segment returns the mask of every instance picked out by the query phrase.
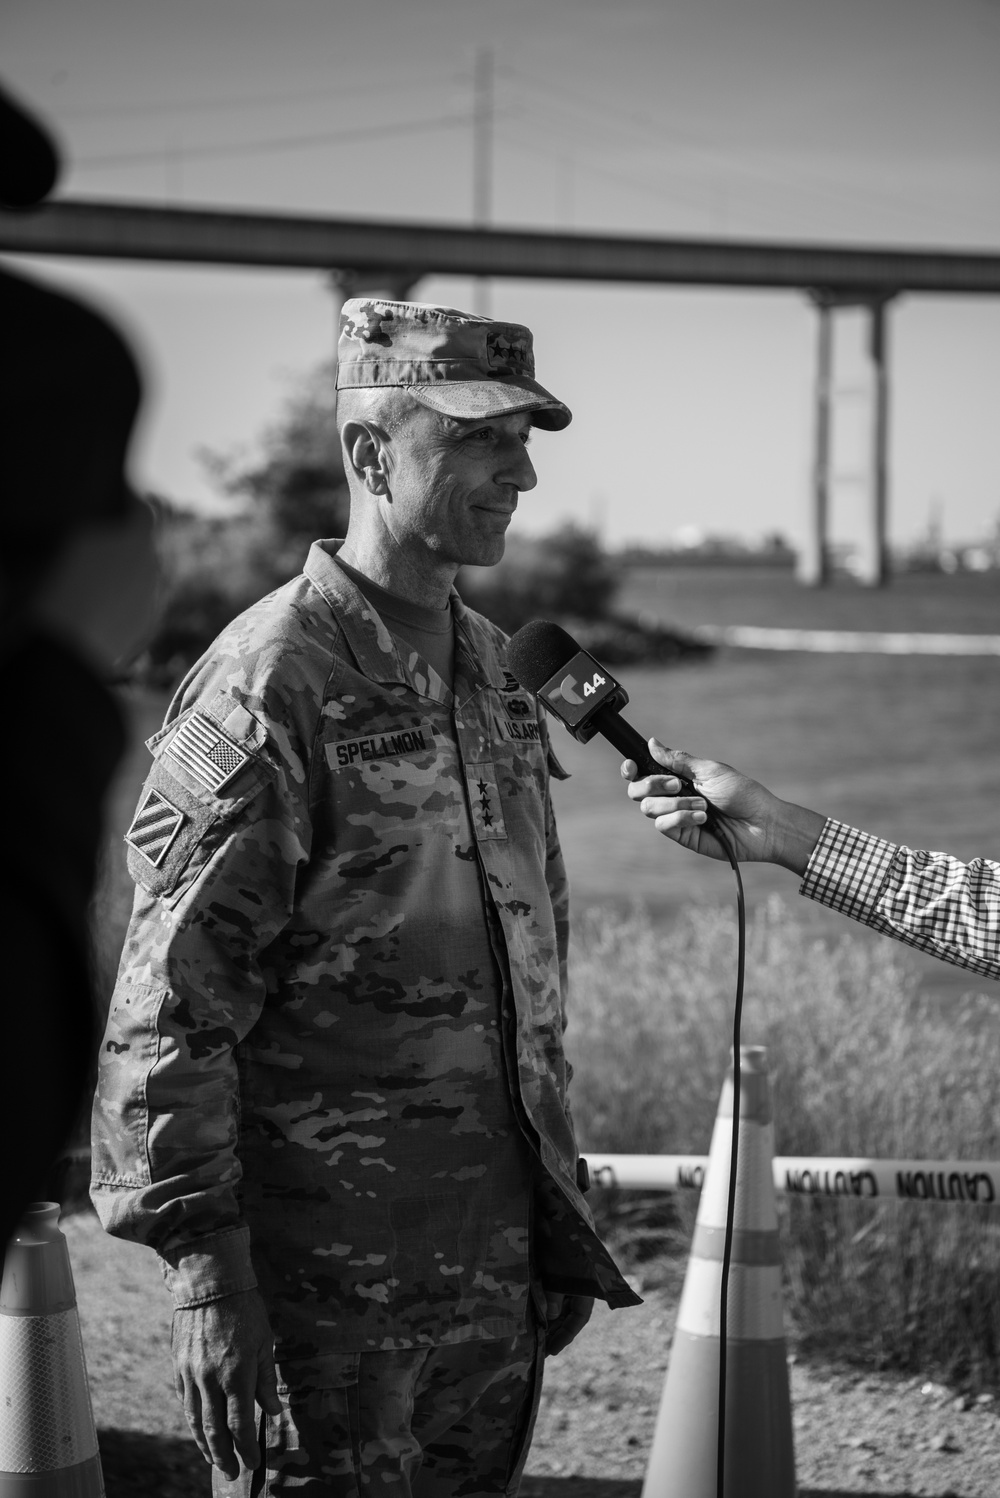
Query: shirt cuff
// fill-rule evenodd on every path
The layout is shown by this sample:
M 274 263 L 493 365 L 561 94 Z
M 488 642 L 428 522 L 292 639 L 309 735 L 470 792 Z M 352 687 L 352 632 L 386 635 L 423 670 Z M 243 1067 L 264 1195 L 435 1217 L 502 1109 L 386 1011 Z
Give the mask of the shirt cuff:
M 217 1235 L 204 1237 L 160 1255 L 163 1274 L 177 1309 L 206 1304 L 236 1293 L 256 1289 L 257 1283 L 251 1260 L 249 1228 L 244 1226 Z
M 866 924 L 874 915 L 877 902 L 885 884 L 898 849 L 897 845 L 828 818 L 811 856 L 800 886 L 801 894 Z

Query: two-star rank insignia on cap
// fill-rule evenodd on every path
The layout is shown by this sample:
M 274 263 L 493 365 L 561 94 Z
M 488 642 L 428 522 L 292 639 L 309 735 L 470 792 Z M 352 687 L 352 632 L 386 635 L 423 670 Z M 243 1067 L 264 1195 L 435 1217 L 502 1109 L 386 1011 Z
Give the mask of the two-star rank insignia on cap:
M 163 751 L 181 765 L 199 782 L 217 794 L 249 761 L 250 757 L 221 732 L 211 720 L 201 713 L 195 713 L 181 726 Z
M 184 821 L 184 814 L 170 803 L 161 793 L 154 789 L 150 789 L 140 804 L 132 823 L 125 835 L 125 840 L 144 858 L 156 868 L 160 865 Z

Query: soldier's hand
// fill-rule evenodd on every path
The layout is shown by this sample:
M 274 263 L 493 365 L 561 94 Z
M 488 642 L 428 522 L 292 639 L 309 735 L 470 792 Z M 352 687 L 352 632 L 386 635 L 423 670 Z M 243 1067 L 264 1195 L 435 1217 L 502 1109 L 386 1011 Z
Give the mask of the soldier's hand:
M 571 1343 L 591 1318 L 594 1302 L 594 1297 L 546 1292 L 546 1325 L 545 1356 L 557 1355 Z
M 235 1293 L 211 1304 L 174 1310 L 172 1331 L 175 1389 L 181 1401 L 194 1438 L 203 1456 L 231 1481 L 239 1475 L 239 1461 L 252 1470 L 259 1466 L 260 1458 L 254 1402 L 271 1415 L 281 1414 L 273 1354 L 273 1338 L 266 1310 L 257 1290 Z

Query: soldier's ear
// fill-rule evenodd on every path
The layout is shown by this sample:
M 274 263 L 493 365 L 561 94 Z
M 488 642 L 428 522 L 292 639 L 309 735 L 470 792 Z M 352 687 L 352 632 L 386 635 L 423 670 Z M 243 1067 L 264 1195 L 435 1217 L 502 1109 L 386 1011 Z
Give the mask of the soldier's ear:
M 345 456 L 358 481 L 373 494 L 379 495 L 387 493 L 389 481 L 387 446 L 387 434 L 375 425 L 356 421 L 350 421 L 345 424 L 342 435 Z

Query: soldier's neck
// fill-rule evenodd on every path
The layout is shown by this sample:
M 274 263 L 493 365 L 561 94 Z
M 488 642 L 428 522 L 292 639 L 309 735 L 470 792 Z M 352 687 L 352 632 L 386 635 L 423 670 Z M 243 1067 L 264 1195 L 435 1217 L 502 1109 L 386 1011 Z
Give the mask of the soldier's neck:
M 386 532 L 378 535 L 352 535 L 350 528 L 347 538 L 337 555 L 348 565 L 394 596 L 430 609 L 444 609 L 449 607 L 450 593 L 458 567 L 448 562 L 441 562 L 428 552 L 411 553 Z

